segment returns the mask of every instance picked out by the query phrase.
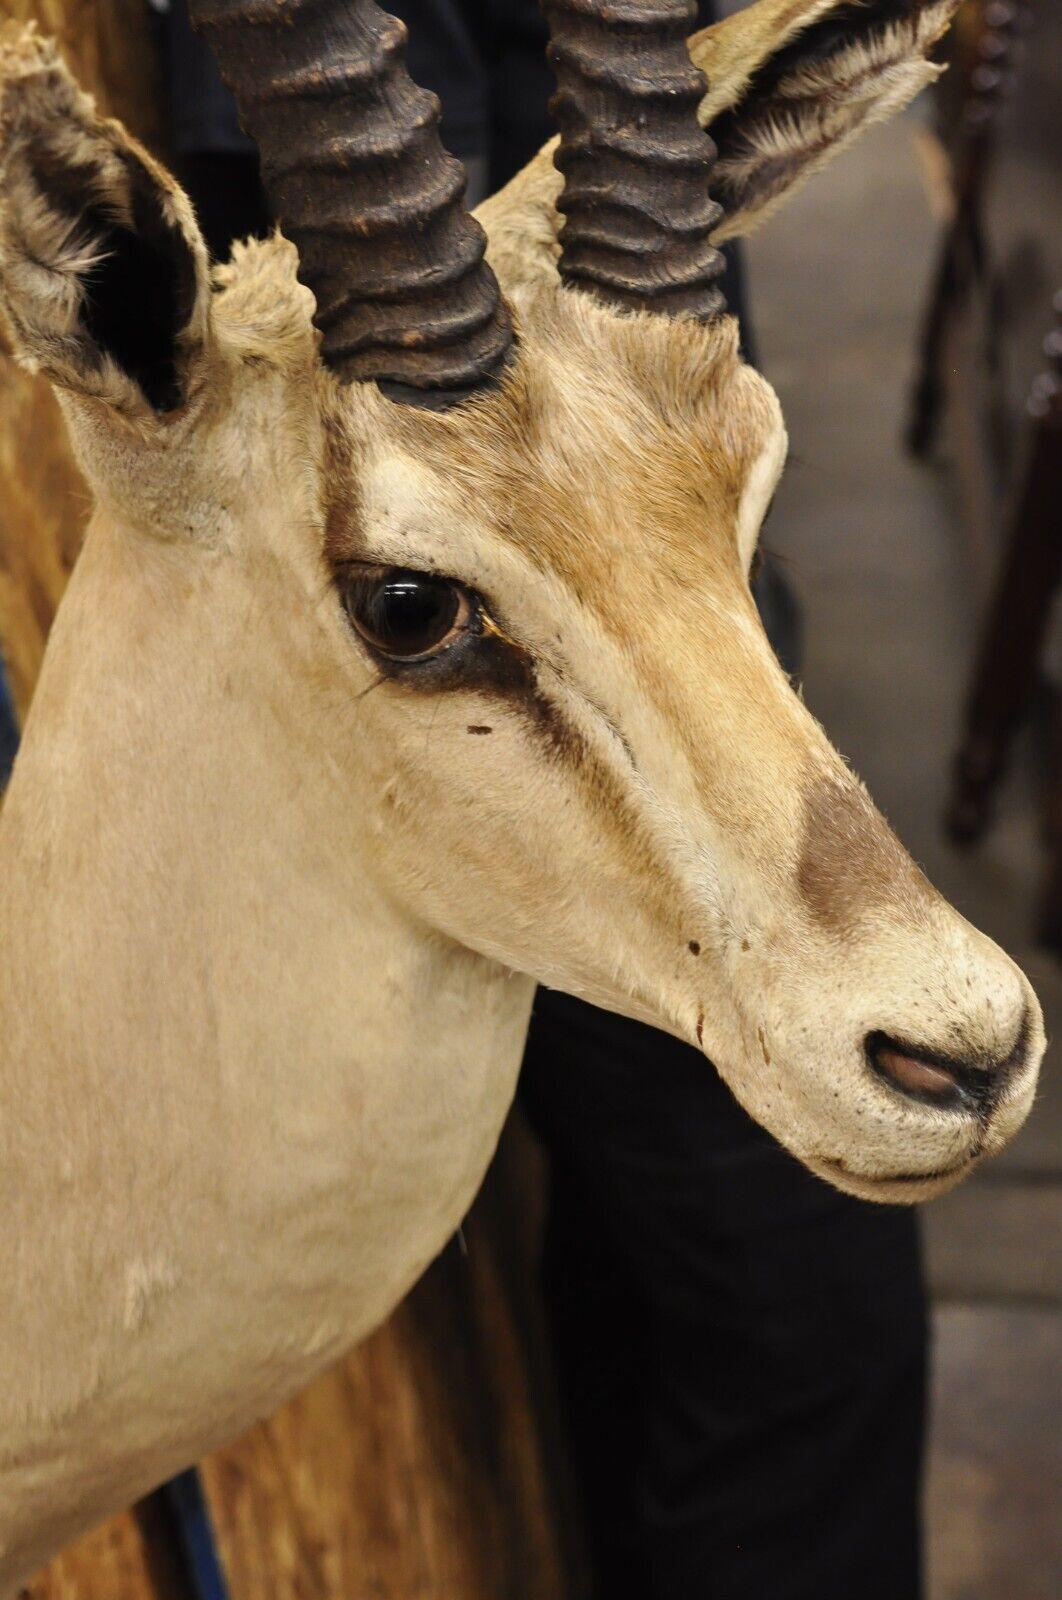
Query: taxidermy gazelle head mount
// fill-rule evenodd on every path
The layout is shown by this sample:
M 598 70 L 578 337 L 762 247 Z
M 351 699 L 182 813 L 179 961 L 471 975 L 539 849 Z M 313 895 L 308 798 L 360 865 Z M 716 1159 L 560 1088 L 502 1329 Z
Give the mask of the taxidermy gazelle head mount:
M 287 238 L 244 247 L 211 278 L 190 206 L 167 175 L 75 88 L 49 46 L 25 34 L 3 53 L 3 293 L 17 351 L 57 384 L 99 509 L 43 690 L 42 724 L 62 716 L 55 679 L 77 674 L 113 715 L 124 682 L 138 723 L 134 786 L 167 813 L 195 812 L 207 840 L 229 810 L 251 853 L 257 817 L 283 805 L 302 871 L 327 875 L 344 847 L 392 907 L 433 938 L 670 1030 L 705 1052 L 749 1111 L 815 1171 L 860 1194 L 891 1199 L 930 1193 L 1010 1135 L 1027 1112 L 1043 1041 L 1039 1010 L 1022 973 L 933 892 L 776 666 L 749 593 L 748 569 L 787 448 L 775 394 L 738 356 L 738 330 L 718 291 L 718 240 L 744 233 L 833 149 L 933 76 L 923 54 L 948 23 L 953 0 L 764 0 L 686 45 L 687 0 L 547 0 L 560 138 L 473 218 L 462 207 L 462 168 L 438 144 L 435 103 L 405 76 L 403 28 L 367 0 L 192 0 L 263 156 L 264 175 Z M 126 775 L 108 780 L 106 805 L 123 814 Z M 300 921 L 284 928 L 292 948 L 320 932 Z
M 0 1401 L 0 1582 L 264 1411 L 385 1314 L 458 1223 L 480 1180 L 512 1096 L 535 979 L 668 1029 L 705 1053 L 749 1111 L 811 1169 L 856 1194 L 893 1201 L 932 1195 L 1013 1134 L 1029 1108 L 1044 1038 L 1038 1005 L 1018 968 L 933 893 L 780 671 L 757 618 L 747 574 L 787 445 L 772 389 L 744 363 L 718 287 L 720 239 L 745 233 L 826 157 L 933 77 L 924 53 L 947 25 L 955 0 L 763 0 L 689 42 L 686 0 L 547 0 L 561 136 L 473 218 L 462 208 L 463 174 L 437 141 L 435 104 L 405 77 L 402 28 L 365 0 L 192 0 L 259 148 L 283 236 L 243 247 L 212 275 L 189 202 L 165 172 L 77 89 L 51 47 L 31 32 L 0 37 L 0 288 L 14 351 L 53 380 L 98 506 L 53 635 L 0 822 L 0 1164 L 6 1183 L 0 1242 L 0 1371 L 17 1374 Z

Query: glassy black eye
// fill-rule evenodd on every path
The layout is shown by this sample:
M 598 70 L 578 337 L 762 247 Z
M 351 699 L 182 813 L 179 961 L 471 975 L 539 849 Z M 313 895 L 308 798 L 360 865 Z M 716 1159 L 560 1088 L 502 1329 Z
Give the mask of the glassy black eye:
M 469 622 L 473 604 L 466 590 L 456 582 L 436 575 L 399 568 L 355 570 L 346 576 L 343 587 L 344 603 L 351 622 L 368 644 L 380 653 L 398 660 L 413 661 L 434 655 L 451 643 Z

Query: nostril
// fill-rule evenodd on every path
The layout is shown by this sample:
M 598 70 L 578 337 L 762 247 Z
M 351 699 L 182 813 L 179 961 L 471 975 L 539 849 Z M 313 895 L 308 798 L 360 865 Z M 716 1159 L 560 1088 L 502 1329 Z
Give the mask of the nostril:
M 883 1047 L 876 1052 L 875 1063 L 878 1070 L 905 1092 L 940 1100 L 953 1096 L 959 1086 L 956 1077 L 945 1068 L 890 1047 Z
M 872 1069 L 892 1087 L 910 1098 L 942 1108 L 975 1108 L 988 1097 L 992 1084 L 991 1072 L 946 1058 L 935 1053 L 917 1051 L 878 1032 L 867 1035 L 866 1054 Z

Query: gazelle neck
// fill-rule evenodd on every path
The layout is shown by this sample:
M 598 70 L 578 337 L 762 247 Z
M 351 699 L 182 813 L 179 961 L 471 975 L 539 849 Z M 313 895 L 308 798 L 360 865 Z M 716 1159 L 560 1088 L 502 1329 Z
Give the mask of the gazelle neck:
M 0 1594 L 81 1530 L 271 1409 L 381 1319 L 456 1228 L 481 1179 L 513 1093 L 533 986 L 421 925 L 391 899 L 372 874 L 371 845 L 352 820 L 344 838 L 335 838 L 331 773 L 290 771 L 278 788 L 267 736 L 248 739 L 224 680 L 234 660 L 197 663 L 194 595 L 144 624 L 170 630 L 164 646 L 122 663 L 136 639 L 106 640 L 85 619 L 107 583 L 110 617 L 121 616 L 122 558 L 109 539 L 87 548 L 58 623 L 0 824 L 0 1336 Z M 157 675 L 177 662 L 180 678 L 163 728 Z M 289 726 L 275 735 L 296 756 Z

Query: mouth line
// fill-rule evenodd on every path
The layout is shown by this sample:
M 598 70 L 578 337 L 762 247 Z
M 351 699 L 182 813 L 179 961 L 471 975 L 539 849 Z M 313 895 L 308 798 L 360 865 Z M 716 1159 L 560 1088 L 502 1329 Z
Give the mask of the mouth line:
M 909 1186 L 949 1179 L 965 1172 L 974 1164 L 981 1152 L 979 1145 L 974 1145 L 960 1161 L 947 1167 L 922 1172 L 876 1175 L 861 1173 L 853 1169 L 843 1160 L 821 1156 L 817 1158 L 822 1165 L 840 1176 L 847 1177 L 867 1184 L 885 1186 Z

